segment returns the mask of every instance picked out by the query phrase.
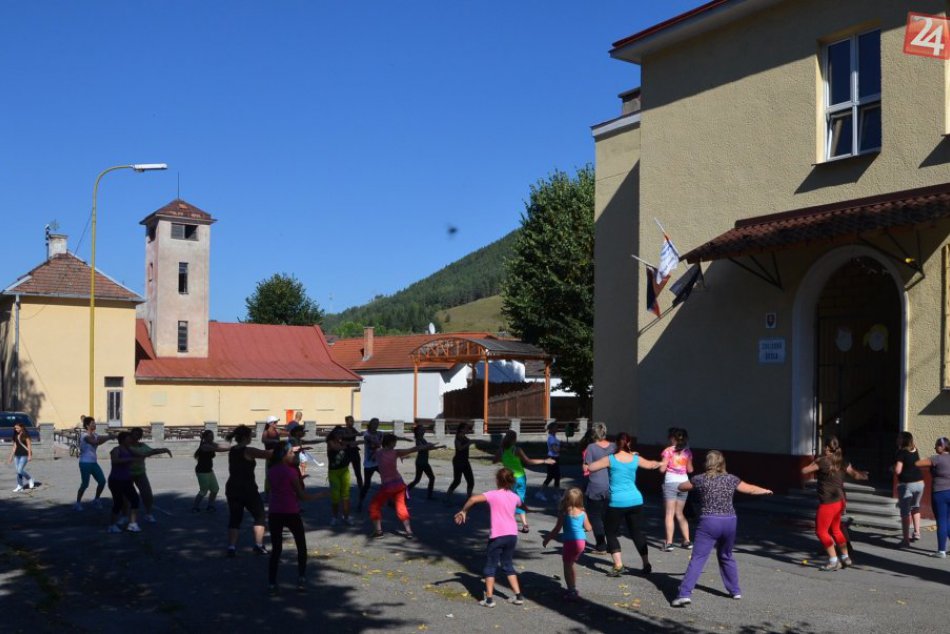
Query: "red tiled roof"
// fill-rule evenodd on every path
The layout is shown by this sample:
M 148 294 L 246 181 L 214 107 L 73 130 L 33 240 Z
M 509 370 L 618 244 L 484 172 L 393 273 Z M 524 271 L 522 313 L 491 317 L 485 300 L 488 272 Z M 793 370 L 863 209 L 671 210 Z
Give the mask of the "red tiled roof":
M 394 370 L 412 370 L 413 364 L 409 356 L 412 351 L 424 344 L 434 340 L 444 338 L 446 334 L 420 334 L 416 335 L 374 336 L 372 357 L 363 361 L 364 337 L 338 339 L 330 348 L 333 358 L 341 365 L 355 372 Z M 456 364 L 451 363 L 424 363 L 419 365 L 421 370 L 448 370 Z M 484 337 L 491 336 L 483 332 L 476 333 L 452 333 L 450 335 Z
M 179 198 L 176 198 L 164 206 L 150 214 L 139 223 L 146 226 L 154 217 L 190 220 L 203 224 L 210 224 L 216 221 L 211 215 L 204 211 Z
M 62 253 L 55 256 L 33 269 L 5 290 L 4 294 L 16 294 L 28 296 L 41 296 L 75 298 L 89 298 L 90 290 L 90 266 L 71 253 Z M 96 299 L 125 301 L 141 303 L 143 299 L 132 291 L 116 282 L 99 271 L 96 271 L 95 293 Z
M 643 39 L 681 23 L 695 18 L 730 1 L 731 0 L 713 0 L 700 6 L 673 17 L 613 43 L 613 48 L 619 48 Z
M 149 338 L 144 320 L 138 319 L 136 325 L 136 380 L 172 381 L 322 383 L 359 383 L 360 377 L 337 363 L 331 357 L 321 329 L 316 326 L 290 326 L 209 322 L 209 356 L 205 358 L 156 357 Z
M 772 251 L 810 244 L 835 242 L 846 236 L 860 236 L 895 228 L 902 228 L 950 217 L 950 183 L 940 185 L 833 203 L 786 212 L 738 220 L 733 228 L 681 257 L 691 263 Z

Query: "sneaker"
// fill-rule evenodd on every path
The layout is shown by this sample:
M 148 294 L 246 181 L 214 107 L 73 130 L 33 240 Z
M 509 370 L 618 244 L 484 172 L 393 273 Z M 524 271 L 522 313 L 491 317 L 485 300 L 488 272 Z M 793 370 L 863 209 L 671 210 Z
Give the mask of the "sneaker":
M 852 567 L 853 563 L 850 557 L 841 557 L 840 561 L 842 568 L 847 568 Z
M 383 531 L 379 530 L 374 532 L 369 536 L 373 539 L 375 539 L 382 538 L 384 535 Z
M 130 532 L 137 533 L 141 532 L 141 529 L 138 523 L 134 522 L 130 522 L 127 527 L 126 530 Z
M 906 539 L 902 539 L 899 543 L 898 548 L 909 548 L 911 543 L 909 539 L 905 538 Z
M 105 506 L 100 498 L 95 498 L 92 503 L 93 506 L 98 509 L 101 509 Z
M 836 560 L 819 567 L 819 571 L 825 572 L 832 571 L 836 571 L 842 568 L 842 563 L 838 560 Z
M 229 558 L 234 558 L 236 555 L 236 548 L 233 546 L 229 546 L 226 551 L 226 556 Z
M 20 492 L 24 490 L 24 487 L 20 485 L 18 485 L 11 491 L 14 492 Z
M 622 566 L 618 567 L 612 567 L 607 573 L 607 577 L 618 577 L 622 576 L 625 570 L 626 569 Z
M 338 518 L 334 517 L 332 517 L 330 521 L 330 526 L 333 527 L 337 526 L 339 522 Z
M 736 593 L 730 596 L 734 600 L 740 600 L 742 599 L 742 595 L 740 593 Z
M 306 577 L 299 577 L 297 581 L 297 589 L 298 591 L 302 591 L 306 590 L 306 588 L 307 582 Z
M 692 550 L 693 546 L 693 544 L 688 540 L 686 540 L 681 543 L 681 548 L 684 549 L 688 550 Z
M 73 505 L 73 510 L 79 512 L 83 511 L 83 507 L 81 503 L 79 502 L 78 502 Z
M 672 543 L 664 543 L 663 547 L 661 549 L 662 552 L 671 552 L 675 549 L 674 548 Z
M 946 558 L 948 554 L 944 551 L 936 551 L 933 555 L 934 557 L 939 558 Z
M 567 589 L 563 595 L 562 600 L 569 602 L 574 602 L 579 600 L 579 592 L 575 589 Z
M 145 516 L 145 520 L 149 523 L 156 523 L 156 521 L 155 517 L 151 514 L 146 514 Z
M 352 518 L 348 517 L 344 517 L 343 522 L 348 526 L 354 526 L 355 524 Z
M 30 478 L 28 483 L 28 487 L 27 488 L 31 489 L 35 488 L 35 482 L 33 478 Z
M 691 599 L 688 597 L 678 597 L 671 602 L 672 607 L 684 607 L 691 604 Z
M 254 552 L 259 555 L 267 555 L 270 553 L 269 552 L 263 544 L 256 544 L 254 547 Z
M 113 524 L 108 527 L 107 531 L 108 533 L 113 534 L 121 533 L 122 531 L 121 526 L 120 528 L 117 524 Z
M 493 608 L 497 605 L 492 597 L 486 597 L 479 601 L 479 605 L 490 608 Z
M 317 467 L 324 467 L 325 465 L 325 463 L 323 462 L 317 461 L 316 464 Z
M 120 515 L 117 520 L 116 523 L 120 527 L 125 525 L 129 523 L 129 519 L 123 515 Z
M 647 563 L 643 565 L 642 572 L 644 575 L 648 575 L 652 573 L 652 565 L 649 563 Z
M 416 539 L 415 533 L 411 532 L 407 532 L 405 535 L 405 539 L 411 541 Z
M 914 542 L 919 541 L 921 537 L 920 532 L 916 532 L 911 536 L 909 541 Z
M 523 595 L 519 593 L 508 599 L 509 602 L 514 605 L 523 605 L 524 603 Z

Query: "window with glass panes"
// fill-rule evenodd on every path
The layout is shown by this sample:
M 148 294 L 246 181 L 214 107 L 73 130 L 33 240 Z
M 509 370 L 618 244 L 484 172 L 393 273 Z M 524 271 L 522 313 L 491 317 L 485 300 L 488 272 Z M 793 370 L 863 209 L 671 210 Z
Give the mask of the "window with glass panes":
M 881 71 L 880 30 L 872 30 L 827 45 L 823 52 L 823 63 L 825 94 L 825 158 L 830 160 L 880 150 L 882 138 L 881 111 Z

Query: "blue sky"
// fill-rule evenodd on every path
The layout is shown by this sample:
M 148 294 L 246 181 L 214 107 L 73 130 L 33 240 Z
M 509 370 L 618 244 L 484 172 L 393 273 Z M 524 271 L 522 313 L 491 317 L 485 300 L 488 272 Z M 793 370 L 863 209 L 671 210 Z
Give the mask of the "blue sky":
M 138 221 L 176 197 L 179 184 L 181 197 L 219 219 L 212 229 L 211 318 L 229 322 L 245 316 L 244 301 L 258 282 L 279 271 L 296 275 L 324 310 L 336 311 L 400 289 L 517 228 L 530 185 L 556 169 L 571 171 L 594 159 L 590 126 L 619 114 L 618 93 L 640 84 L 638 67 L 609 58 L 610 43 L 703 2 L 681 0 L 462 2 L 458 1 L 352 2 L 341 1 L 216 2 L 5 2 L 0 5 L 0 68 L 4 93 L 0 116 L 0 285 L 4 287 L 44 260 L 43 225 L 55 220 L 78 256 L 89 261 L 88 222 L 95 175 L 113 164 L 166 161 L 170 171 L 140 174 L 125 170 L 106 175 L 98 192 L 97 266 L 139 293 L 144 286 L 144 229 Z

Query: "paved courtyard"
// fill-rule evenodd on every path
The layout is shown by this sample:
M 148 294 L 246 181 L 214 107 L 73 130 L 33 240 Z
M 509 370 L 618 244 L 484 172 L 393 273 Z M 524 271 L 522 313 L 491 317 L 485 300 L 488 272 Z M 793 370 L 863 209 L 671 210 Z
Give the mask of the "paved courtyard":
M 815 568 L 816 541 L 807 526 L 763 513 L 741 512 L 737 551 L 744 599 L 734 602 L 724 592 L 712 559 L 687 609 L 669 607 L 688 560 L 689 551 L 660 552 L 662 533 L 657 495 L 648 494 L 649 535 L 654 573 L 646 578 L 637 573 L 639 561 L 629 540 L 621 540 L 632 572 L 620 578 L 607 578 L 608 558 L 584 554 L 578 566 L 579 603 L 563 603 L 559 545 L 543 549 L 540 541 L 554 523 L 554 505 L 532 505 L 530 534 L 521 536 L 516 558 L 527 603 L 519 607 L 502 601 L 492 610 L 477 605 L 488 517 L 484 507 L 473 513 L 466 527 L 455 527 L 451 518 L 464 499 L 458 491 L 449 505 L 442 500 L 452 472 L 445 452 L 435 461 L 437 501 L 414 497 L 409 501 L 418 541 L 402 539 L 390 509 L 384 516 L 385 538 L 368 540 L 369 522 L 361 515 L 357 527 L 330 528 L 328 500 L 307 503 L 304 513 L 310 557 L 308 590 L 297 593 L 293 543 L 287 540 L 279 576 L 284 585 L 276 598 L 266 594 L 266 558 L 252 554 L 249 525 L 242 530 L 238 558 L 224 558 L 226 513 L 223 498 L 226 458 L 215 461 L 223 496 L 217 514 L 189 512 L 196 487 L 192 459 L 183 452 L 173 458 L 150 458 L 148 469 L 156 494 L 158 524 L 143 524 L 142 534 L 107 534 L 108 510 L 88 506 L 80 513 L 71 509 L 79 479 L 75 458 L 35 462 L 29 468 L 40 485 L 29 493 L 12 494 L 14 475 L 11 465 L 0 467 L 0 587 L 4 632 L 85 631 L 266 631 L 307 628 L 317 632 L 748 632 L 899 632 L 944 629 L 950 563 L 927 556 L 935 547 L 935 532 L 926 531 L 918 549 L 897 551 L 895 536 L 854 532 L 856 568 L 823 574 Z M 485 461 L 475 462 L 478 492 L 488 487 L 495 469 Z M 324 486 L 323 469 L 318 469 L 308 481 L 310 488 Z M 529 497 L 544 477 L 537 472 L 529 474 Z M 506 586 L 500 582 L 496 597 L 508 597 Z M 580 474 L 568 468 L 567 484 Z M 401 468 L 411 476 L 411 458 Z

